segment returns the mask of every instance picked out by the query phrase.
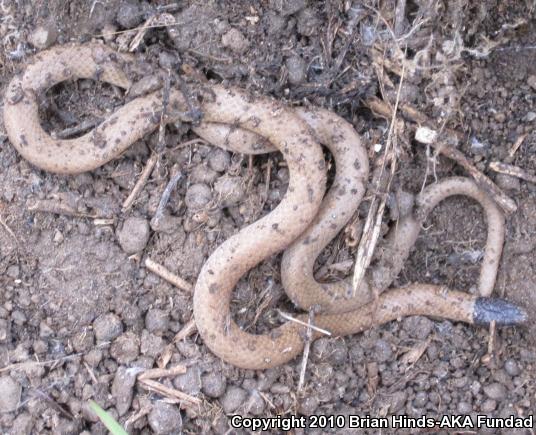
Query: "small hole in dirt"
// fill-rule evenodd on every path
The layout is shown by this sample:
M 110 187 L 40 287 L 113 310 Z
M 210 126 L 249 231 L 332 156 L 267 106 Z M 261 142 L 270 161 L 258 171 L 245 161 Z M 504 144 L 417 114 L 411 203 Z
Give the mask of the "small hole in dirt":
M 39 115 L 42 126 L 48 133 L 54 133 L 59 139 L 73 139 L 82 136 L 105 120 L 117 107 L 123 105 L 123 90 L 103 82 L 86 79 L 82 79 L 74 81 L 62 82 L 50 88 L 41 98 L 39 104 Z
M 417 52 L 413 49 L 409 48 L 407 48 L 407 58 L 409 59 L 413 59 L 416 53 Z
M 220 83 L 223 81 L 223 77 L 212 69 L 207 69 L 205 73 L 205 76 L 210 80 L 214 80 L 219 83 Z
M 412 1 L 411 0 L 406 3 L 406 16 L 410 22 L 412 21 L 419 11 L 420 7 L 417 3 L 418 2 Z

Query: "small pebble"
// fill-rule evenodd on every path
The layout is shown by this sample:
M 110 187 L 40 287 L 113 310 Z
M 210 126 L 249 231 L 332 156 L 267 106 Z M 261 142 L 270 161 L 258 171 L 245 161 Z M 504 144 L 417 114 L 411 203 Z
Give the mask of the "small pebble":
M 102 31 L 102 35 L 105 42 L 109 43 L 114 41 L 116 36 L 117 36 L 117 27 L 112 23 L 107 23 L 103 26 Z
M 250 414 L 256 416 L 262 415 L 265 409 L 266 405 L 264 400 L 257 390 L 253 390 L 250 395 L 246 403 L 245 407 L 245 411 Z
M 209 153 L 208 158 L 208 164 L 211 169 L 218 172 L 224 172 L 228 169 L 231 160 L 229 152 L 220 148 L 215 148 Z
M 227 390 L 223 397 L 220 399 L 220 403 L 223 409 L 225 414 L 230 414 L 237 410 L 245 401 L 247 397 L 247 392 L 243 389 L 239 387 L 231 386 Z
M 425 406 L 428 402 L 428 394 L 424 391 L 419 391 L 416 395 L 414 401 L 413 399 L 413 403 L 414 407 L 419 408 L 424 408 Z
M 123 416 L 129 409 L 132 402 L 134 386 L 136 382 L 137 371 L 132 369 L 121 366 L 116 372 L 111 389 L 111 393 L 115 400 L 115 407 L 119 416 Z
M 122 1 L 119 7 L 116 18 L 117 23 L 124 29 L 130 29 L 135 27 L 142 22 L 143 17 L 142 10 L 140 4 L 136 1 Z
M 472 393 L 475 397 L 481 390 L 481 386 L 480 382 L 475 380 L 476 381 L 473 381 L 470 387 L 471 394 Z
M 103 353 L 101 349 L 97 348 L 91 350 L 86 354 L 84 356 L 84 361 L 91 367 L 97 367 L 100 363 L 101 362 L 103 357 Z
M 285 17 L 279 14 L 270 11 L 264 15 L 263 20 L 266 26 L 267 34 L 271 36 L 274 35 L 279 35 L 284 29 L 286 25 L 287 21 Z
M 457 410 L 460 414 L 465 415 L 470 414 L 473 410 L 473 408 L 471 404 L 467 402 L 463 401 L 460 401 L 457 406 Z
M 159 336 L 150 333 L 146 330 L 143 329 L 140 342 L 140 352 L 146 356 L 155 358 L 160 355 L 163 350 L 165 344 L 163 338 Z
M 498 112 L 494 114 L 494 118 L 497 123 L 501 124 L 505 122 L 506 118 L 506 114 L 503 112 Z
M 307 8 L 300 11 L 298 15 L 297 25 L 297 29 L 298 33 L 304 36 L 313 36 L 317 32 L 320 27 L 320 21 L 316 15 L 313 9 Z
M 434 324 L 431 320 L 426 317 L 420 316 L 411 316 L 403 319 L 403 328 L 408 334 L 412 338 L 423 340 L 427 338 L 433 330 Z
M 18 407 L 21 398 L 22 390 L 21 385 L 9 376 L 2 376 L 0 379 L 0 414 L 13 411 Z
M 169 234 L 175 234 L 181 230 L 181 226 L 182 220 L 180 217 L 174 216 L 168 214 L 164 214 L 158 219 L 152 219 L 150 223 L 151 229 L 156 232 L 159 232 Z
M 318 407 L 320 402 L 317 396 L 313 395 L 314 396 L 307 396 L 300 400 L 299 405 L 298 412 L 303 415 L 310 415 L 314 413 Z
M 117 235 L 119 243 L 124 252 L 129 255 L 141 252 L 147 244 L 150 234 L 150 230 L 149 223 L 146 219 L 137 217 L 131 217 L 126 219 L 122 227 L 118 232 Z
M 483 388 L 484 392 L 489 398 L 500 401 L 504 399 L 506 396 L 506 388 L 501 384 L 496 382 L 491 384 L 487 385 Z
M 199 164 L 192 169 L 189 175 L 189 179 L 190 183 L 195 184 L 201 183 L 204 184 L 211 184 L 217 179 L 219 175 L 216 171 L 209 167 L 202 164 Z
M 21 326 L 25 324 L 27 319 L 25 314 L 22 311 L 18 310 L 14 310 L 11 314 L 11 319 L 13 323 L 19 326 Z
M 287 59 L 285 64 L 288 71 L 288 79 L 289 83 L 293 85 L 297 85 L 303 83 L 306 79 L 306 64 L 304 60 L 299 56 L 292 56 Z
M 525 119 L 526 122 L 531 122 L 535 120 L 536 118 L 536 113 L 531 111 L 526 114 L 524 119 Z
M 93 332 L 85 330 L 85 331 L 78 333 L 73 336 L 71 341 L 74 349 L 77 352 L 85 353 L 91 349 L 94 345 L 94 339 L 95 337 Z
M 6 275 L 11 278 L 15 279 L 19 277 L 20 273 L 20 269 L 18 265 L 12 265 L 7 268 Z
M 275 10 L 282 15 L 285 16 L 294 14 L 302 9 L 307 5 L 306 0 L 270 0 L 270 7 Z
M 481 406 L 480 411 L 484 413 L 490 412 L 495 410 L 497 405 L 496 401 L 492 399 L 487 399 L 489 400 L 484 401 Z
M 518 376 L 521 372 L 521 371 L 518 364 L 515 360 L 511 359 L 509 359 L 505 361 L 504 366 L 505 371 L 511 376 Z
M 172 69 L 177 65 L 179 61 L 178 60 L 177 55 L 171 53 L 166 51 L 163 51 L 159 53 L 159 66 L 165 69 Z
M 145 326 L 148 331 L 154 333 L 163 333 L 169 330 L 169 313 L 163 310 L 159 309 L 149 309 L 145 317 Z
M 96 338 L 98 342 L 109 341 L 113 340 L 120 335 L 123 331 L 123 326 L 121 321 L 118 316 L 112 313 L 107 313 L 97 317 L 93 323 L 93 328 Z
M 500 173 L 496 175 L 495 180 L 498 186 L 503 189 L 506 190 L 516 191 L 520 190 L 521 185 L 519 179 L 510 175 Z
M 193 184 L 188 187 L 185 197 L 185 204 L 188 209 L 192 211 L 196 211 L 201 209 L 207 205 L 211 201 L 212 197 L 212 193 L 210 187 L 205 184 L 199 183 L 197 184 Z
M 202 385 L 202 392 L 207 396 L 213 398 L 218 398 L 222 396 L 225 392 L 227 386 L 226 382 L 226 378 L 220 373 L 215 372 L 211 371 L 211 372 L 204 374 L 201 379 Z
M 50 23 L 46 25 L 39 26 L 30 34 L 28 38 L 28 42 L 36 48 L 41 50 L 48 48 L 54 44 L 58 36 L 57 28 L 54 24 Z
M 10 333 L 10 326 L 9 322 L 5 319 L 0 319 L 0 343 L 7 341 L 8 336 Z
M 444 379 L 448 376 L 449 372 L 447 364 L 443 363 L 438 364 L 433 370 L 433 375 L 435 376 L 439 379 Z
M 33 417 L 29 413 L 23 412 L 16 417 L 13 423 L 10 434 L 13 435 L 24 435 L 31 434 L 34 423 Z
M 246 37 L 238 30 L 234 28 L 232 28 L 223 35 L 221 40 L 223 46 L 229 48 L 234 52 L 238 54 L 242 54 L 249 48 L 250 44 Z
M 390 360 L 393 356 L 393 352 L 390 344 L 386 341 L 382 339 L 378 339 L 375 343 L 374 348 L 375 353 L 375 358 L 377 362 L 385 362 Z
M 181 375 L 176 376 L 173 381 L 173 385 L 179 390 L 191 395 L 197 395 L 201 391 L 202 385 L 200 374 L 199 366 L 195 365 L 187 368 L 186 373 Z
M 32 347 L 35 353 L 38 354 L 42 354 L 47 352 L 48 350 L 48 345 L 45 341 L 41 340 L 36 340 L 32 343 Z
M 245 187 L 243 177 L 235 177 L 224 175 L 218 179 L 214 185 L 214 191 L 217 193 L 223 207 L 230 207 L 237 204 L 243 200 L 245 195 Z
M 139 336 L 132 332 L 126 332 L 115 340 L 110 348 L 110 354 L 118 363 L 123 364 L 127 364 L 133 361 L 139 356 L 140 343 Z
M 399 391 L 396 391 L 392 394 L 388 396 L 388 400 L 389 408 L 390 412 L 393 413 L 393 414 L 402 409 L 406 402 L 407 397 L 407 393 L 403 390 Z
M 148 423 L 152 430 L 157 434 L 177 434 L 181 433 L 182 425 L 182 417 L 178 405 L 169 404 L 161 401 L 157 401 L 153 405 L 152 409 L 148 416 Z
M 155 91 L 161 87 L 161 81 L 158 75 L 153 74 L 145 77 L 134 83 L 132 85 L 129 91 L 129 96 L 134 97 L 142 96 Z
M 527 83 L 532 89 L 536 91 L 536 75 L 532 75 L 528 77 Z

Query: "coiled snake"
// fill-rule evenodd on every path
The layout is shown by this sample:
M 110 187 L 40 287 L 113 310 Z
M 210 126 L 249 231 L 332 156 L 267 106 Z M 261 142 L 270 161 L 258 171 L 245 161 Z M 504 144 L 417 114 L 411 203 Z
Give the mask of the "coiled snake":
M 278 206 L 266 216 L 242 230 L 219 246 L 204 264 L 196 283 L 193 302 L 195 321 L 205 344 L 221 358 L 239 367 L 261 369 L 280 365 L 294 358 L 303 348 L 303 325 L 290 321 L 264 335 L 246 333 L 231 319 L 230 306 L 232 292 L 239 278 L 269 256 L 286 249 L 282 262 L 282 282 L 291 300 L 301 308 L 321 307 L 314 324 L 336 336 L 357 333 L 373 326 L 408 315 L 426 315 L 473 323 L 517 324 L 525 320 L 525 312 L 504 300 L 489 297 L 494 286 L 504 237 L 504 217 L 494 203 L 471 179 L 451 178 L 426 188 L 419 196 L 417 211 L 403 218 L 388 236 L 383 255 L 352 298 L 347 281 L 329 284 L 318 283 L 313 276 L 313 264 L 319 253 L 349 221 L 361 201 L 368 176 L 367 156 L 358 136 L 349 124 L 332 113 L 321 109 L 291 109 L 272 99 L 251 96 L 240 90 L 211 84 L 208 94 L 200 104 L 204 122 L 191 128 L 199 135 L 215 145 L 244 153 L 258 153 L 280 150 L 287 163 L 290 176 L 287 192 Z M 126 73 L 133 58 L 98 44 L 72 44 L 56 47 L 38 54 L 30 61 L 21 75 L 13 78 L 6 91 L 4 109 L 4 123 L 11 142 L 23 157 L 39 168 L 61 174 L 73 174 L 91 170 L 117 157 L 130 145 L 158 127 L 154 114 L 162 111 L 161 91 L 129 101 L 90 132 L 79 138 L 67 140 L 54 139 L 41 128 L 38 113 L 37 96 L 58 82 L 80 78 L 100 80 L 128 90 L 130 83 Z M 416 284 L 382 293 L 394 281 L 415 241 L 421 224 L 431 209 L 441 200 L 452 195 L 469 195 L 483 206 L 488 224 L 488 236 L 479 283 L 480 297 L 428 284 Z M 335 159 L 336 175 L 332 186 L 325 197 L 326 170 L 320 143 L 328 147 Z M 174 122 L 173 113 L 183 111 L 188 106 L 180 90 L 171 89 L 168 118 Z M 380 296 L 373 300 L 371 288 Z

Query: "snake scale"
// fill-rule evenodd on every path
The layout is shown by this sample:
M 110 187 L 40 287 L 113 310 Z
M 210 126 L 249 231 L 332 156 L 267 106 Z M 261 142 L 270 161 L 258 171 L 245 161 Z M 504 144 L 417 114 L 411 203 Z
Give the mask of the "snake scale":
M 367 155 L 359 137 L 350 124 L 327 110 L 314 108 L 290 108 L 270 98 L 253 96 L 239 89 L 212 84 L 198 106 L 203 114 L 202 122 L 192 128 L 198 135 L 213 144 L 236 152 L 256 154 L 274 151 L 281 152 L 288 166 L 290 176 L 287 192 L 277 207 L 265 216 L 228 239 L 215 250 L 203 266 L 196 282 L 193 301 L 195 322 L 205 344 L 222 359 L 242 368 L 263 369 L 289 362 L 303 350 L 305 327 L 296 322 L 287 322 L 268 333 L 256 335 L 243 331 L 232 319 L 230 305 L 233 289 L 240 278 L 267 257 L 284 250 L 282 262 L 282 280 L 285 290 L 295 305 L 305 310 L 315 307 L 319 313 L 314 320 L 315 326 L 330 331 L 333 336 L 353 334 L 382 323 L 408 315 L 425 315 L 472 323 L 519 324 L 527 318 L 523 310 L 505 300 L 489 297 L 494 287 L 504 236 L 504 217 L 493 201 L 470 179 L 458 177 L 449 178 L 426 188 L 418 197 L 416 210 L 401 219 L 388 235 L 380 260 L 368 272 L 362 284 L 353 295 L 348 280 L 327 284 L 317 282 L 312 273 L 316 257 L 347 223 L 356 210 L 364 194 L 369 171 Z M 134 58 L 97 43 L 59 45 L 37 54 L 26 66 L 22 74 L 13 78 L 6 91 L 4 106 L 4 122 L 11 143 L 25 159 L 41 169 L 62 174 L 73 174 L 92 170 L 119 156 L 130 145 L 157 128 L 162 107 L 162 92 L 158 91 L 129 101 L 86 135 L 74 139 L 62 140 L 54 138 L 41 128 L 38 112 L 38 96 L 61 81 L 85 78 L 103 81 L 127 90 L 131 84 L 126 71 Z M 479 283 L 479 297 L 429 284 L 414 284 L 385 292 L 397 276 L 417 237 L 422 222 L 437 203 L 452 195 L 467 195 L 481 204 L 486 214 L 488 234 Z M 172 123 L 189 105 L 180 90 L 171 88 L 167 118 Z M 335 157 L 336 174 L 332 185 L 325 195 L 326 169 L 321 144 L 325 145 Z M 307 322 L 307 315 L 297 315 L 296 319 Z

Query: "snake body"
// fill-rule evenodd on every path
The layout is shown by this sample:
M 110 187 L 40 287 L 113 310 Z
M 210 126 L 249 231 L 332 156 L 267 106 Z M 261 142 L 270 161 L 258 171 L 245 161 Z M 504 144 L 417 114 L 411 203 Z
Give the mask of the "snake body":
M 230 311 L 231 296 L 236 283 L 248 271 L 269 256 L 286 249 L 282 263 L 282 278 L 285 289 L 297 306 L 306 309 L 319 305 L 322 313 L 315 317 L 315 325 L 337 335 L 352 334 L 393 319 L 412 314 L 436 316 L 471 323 L 515 324 L 525 320 L 525 312 L 501 299 L 471 296 L 465 293 L 425 284 L 416 284 L 384 293 L 372 302 L 371 283 L 367 278 L 353 298 L 348 292 L 349 284 L 345 281 L 328 284 L 318 283 L 312 274 L 315 258 L 348 221 L 361 201 L 368 174 L 368 160 L 358 136 L 350 125 L 332 113 L 321 109 L 291 109 L 272 99 L 252 96 L 240 90 L 211 84 L 209 92 L 200 104 L 204 121 L 193 130 L 214 144 L 235 151 L 253 154 L 279 150 L 287 163 L 290 175 L 287 193 L 278 206 L 266 216 L 232 236 L 216 249 L 203 266 L 196 283 L 193 302 L 195 320 L 201 336 L 208 347 L 223 359 L 239 367 L 258 369 L 276 366 L 292 359 L 302 351 L 304 326 L 290 321 L 268 333 L 256 335 L 245 332 L 233 321 Z M 58 82 L 80 78 L 90 78 L 107 82 L 125 89 L 129 89 L 128 66 L 134 59 L 98 44 L 73 44 L 53 48 L 36 55 L 21 75 L 13 78 L 7 89 L 4 107 L 4 122 L 11 142 L 23 157 L 39 168 L 58 173 L 73 174 L 91 170 L 117 157 L 131 144 L 157 128 L 162 107 L 162 96 L 160 91 L 129 101 L 92 131 L 79 138 L 68 140 L 57 140 L 43 130 L 39 122 L 37 96 Z M 419 197 L 419 207 L 415 213 L 403 218 L 396 229 L 391 231 L 380 264 L 386 272 L 381 285 L 374 284 L 377 295 L 387 288 L 396 276 L 415 241 L 421 224 L 430 210 L 445 197 L 456 194 L 472 196 L 485 208 L 489 229 L 486 250 L 479 286 L 481 296 L 489 296 L 494 285 L 504 234 L 504 218 L 496 206 L 473 182 L 466 179 L 452 178 L 427 188 Z M 334 155 L 336 170 L 334 183 L 325 197 L 326 170 L 320 143 L 326 145 Z M 171 89 L 169 121 L 174 121 L 173 114 L 187 109 L 185 98 L 179 90 Z M 297 320 L 307 321 L 302 314 Z

